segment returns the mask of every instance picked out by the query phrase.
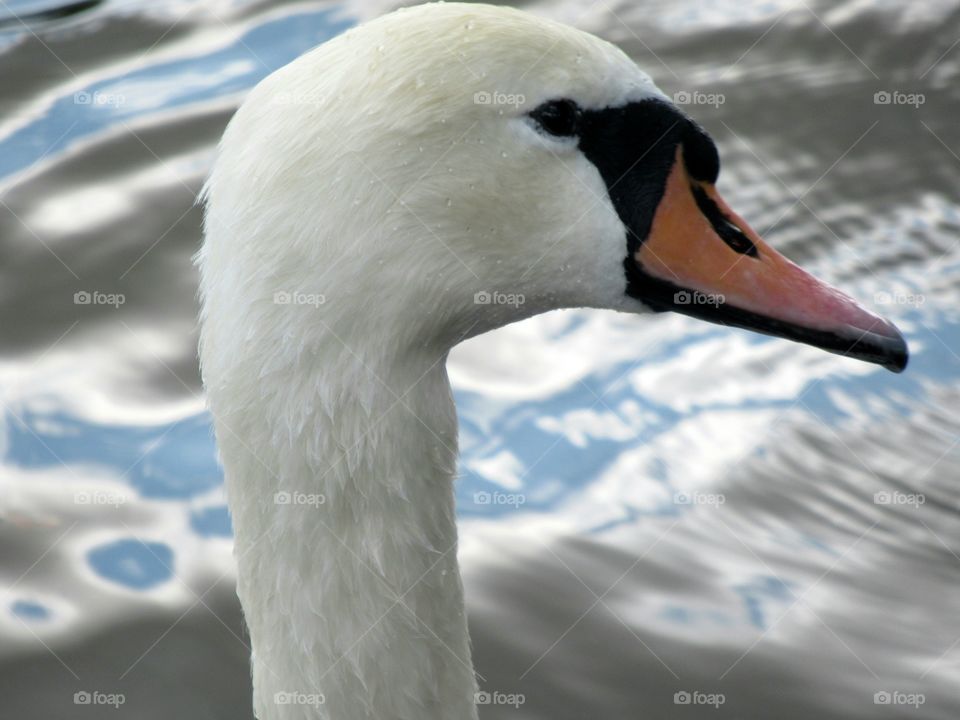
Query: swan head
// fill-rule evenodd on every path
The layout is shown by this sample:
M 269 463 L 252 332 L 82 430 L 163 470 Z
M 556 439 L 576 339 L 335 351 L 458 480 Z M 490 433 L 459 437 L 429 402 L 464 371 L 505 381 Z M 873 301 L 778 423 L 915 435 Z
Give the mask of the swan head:
M 202 254 L 205 296 L 242 285 L 232 297 L 232 321 L 241 337 L 260 327 L 302 344 L 333 331 L 348 346 L 360 337 L 377 338 L 386 353 L 417 344 L 449 346 L 464 338 L 553 308 L 590 307 L 636 313 L 670 311 L 804 342 L 901 371 L 908 360 L 905 342 L 894 326 L 800 269 L 769 246 L 723 200 L 716 189 L 720 163 L 715 143 L 695 121 L 679 110 L 621 50 L 593 36 L 513 9 L 447 2 L 401 10 L 345 33 L 273 74 L 255 88 L 229 125 L 208 187 L 207 242 Z

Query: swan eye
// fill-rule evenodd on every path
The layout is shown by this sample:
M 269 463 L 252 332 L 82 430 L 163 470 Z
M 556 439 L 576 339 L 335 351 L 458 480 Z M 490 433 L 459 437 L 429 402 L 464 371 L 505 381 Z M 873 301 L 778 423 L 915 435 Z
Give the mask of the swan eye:
M 568 100 L 554 100 L 542 104 L 530 113 L 530 117 L 546 132 L 552 135 L 563 137 L 575 136 L 580 130 L 581 110 L 575 102 Z

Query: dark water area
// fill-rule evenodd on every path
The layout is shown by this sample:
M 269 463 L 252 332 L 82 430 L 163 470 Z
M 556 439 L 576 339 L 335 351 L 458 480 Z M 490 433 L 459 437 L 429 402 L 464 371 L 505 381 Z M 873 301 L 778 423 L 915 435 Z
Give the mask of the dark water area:
M 717 140 L 724 161 L 719 187 L 731 205 L 780 251 L 894 320 L 911 342 L 912 360 L 903 376 L 781 341 L 669 316 L 629 317 L 590 311 L 555 312 L 469 341 L 454 351 L 449 364 L 461 421 L 461 553 L 477 670 L 486 691 L 523 694 L 523 704 L 482 706 L 482 718 L 960 718 L 960 382 L 960 4 L 953 2 L 592 2 L 526 3 L 526 8 L 616 41 Z M 196 364 L 196 273 L 190 261 L 200 242 L 201 213 L 194 203 L 224 126 L 250 86 L 311 47 L 390 6 L 380 3 L 135 2 L 63 3 L 29 0 L 0 7 L 0 718 L 251 718 L 247 640 L 234 590 L 230 523 Z M 84 704 L 77 692 L 123 695 L 122 706 Z

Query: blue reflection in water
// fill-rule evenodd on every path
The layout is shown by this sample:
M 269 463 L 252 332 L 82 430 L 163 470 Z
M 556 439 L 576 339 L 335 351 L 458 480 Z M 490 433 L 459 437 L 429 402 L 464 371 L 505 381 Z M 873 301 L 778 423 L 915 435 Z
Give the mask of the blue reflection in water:
M 210 420 L 205 412 L 165 425 L 146 427 L 95 424 L 60 412 L 48 414 L 25 411 L 18 417 L 8 416 L 8 451 L 5 462 L 25 468 L 36 468 L 78 465 L 104 466 L 114 471 L 120 479 L 138 490 L 142 497 L 164 499 L 185 499 L 207 492 L 222 483 L 222 471 L 217 463 Z
M 740 596 L 748 614 L 750 623 L 759 629 L 764 630 L 768 627 L 768 615 L 765 609 L 772 604 L 782 608 L 796 597 L 790 585 L 775 576 L 761 576 L 733 587 L 734 591 Z M 779 613 L 775 610 L 772 614 L 776 617 Z
M 891 375 L 881 367 L 859 375 L 835 374 L 808 382 L 796 395 L 776 398 L 746 396 L 733 403 L 694 404 L 684 411 L 638 396 L 629 382 L 610 382 L 631 368 L 626 363 L 605 374 L 598 374 L 552 397 L 515 405 L 482 423 L 476 419 L 484 416 L 485 399 L 477 393 L 462 391 L 456 392 L 464 448 L 461 466 L 462 482 L 458 483 L 458 511 L 461 516 L 496 517 L 516 512 L 516 504 L 489 502 L 488 493 L 525 493 L 522 510 L 550 511 L 567 498 L 586 488 L 626 450 L 644 445 L 676 430 L 680 424 L 700 415 L 727 410 L 754 410 L 798 408 L 833 426 L 852 417 L 835 402 L 837 397 L 855 398 L 861 420 L 909 414 L 912 404 L 925 397 L 929 379 L 955 383 L 960 376 L 960 363 L 949 348 L 960 347 L 960 327 L 943 316 L 915 311 L 905 314 L 902 322 L 912 324 L 910 372 L 895 379 L 896 393 L 891 393 Z M 626 403 L 639 404 L 644 423 L 626 440 L 587 436 L 584 445 L 574 445 L 567 436 L 541 430 L 535 420 L 549 415 L 560 419 L 573 409 L 591 409 L 597 413 L 617 411 Z M 644 515 L 669 516 L 692 509 L 672 502 L 676 488 L 663 460 L 654 458 L 640 481 L 665 485 L 664 501 L 640 507 L 623 507 L 623 515 L 593 528 L 595 533 Z M 507 448 L 520 461 L 523 487 L 508 490 L 471 469 L 471 461 L 490 459 Z M 731 330 L 707 327 L 684 335 L 645 361 L 652 366 L 682 355 L 686 346 L 700 344 Z M 739 331 L 754 345 L 785 341 Z M 558 487 L 557 492 L 538 492 Z M 596 401 L 602 391 L 603 404 Z
M 133 539 L 123 539 L 99 546 L 89 551 L 87 558 L 91 567 L 101 577 L 129 588 L 139 590 L 149 589 L 161 584 L 171 578 L 174 559 L 172 549 L 166 544 L 155 542 L 146 543 Z
M 660 618 L 674 623 L 686 625 L 690 624 L 692 620 L 692 613 L 690 609 L 678 605 L 666 604 L 660 614 Z
M 260 80 L 311 48 L 342 32 L 356 22 L 343 16 L 340 9 L 325 9 L 287 15 L 254 27 L 223 48 L 213 52 L 146 66 L 94 82 L 53 101 L 44 114 L 0 141 L 0 178 L 32 165 L 46 155 L 54 156 L 77 140 L 163 110 L 167 111 L 193 103 L 210 100 L 250 88 Z
M 226 505 L 199 509 L 191 513 L 190 522 L 191 528 L 199 535 L 205 537 L 232 537 L 232 526 L 229 511 Z
M 50 618 L 50 610 L 41 604 L 33 601 L 18 600 L 11 604 L 11 612 L 16 616 L 24 620 L 44 620 Z
M 695 608 L 673 602 L 665 603 L 658 614 L 662 620 L 678 625 L 701 627 L 705 623 L 721 627 L 727 627 L 744 622 L 762 631 L 770 628 L 770 620 L 779 617 L 789 605 L 796 601 L 796 594 L 793 590 L 794 585 L 777 577 L 768 575 L 758 575 L 745 582 L 733 585 L 729 588 L 740 598 L 740 607 L 743 614 L 726 612 L 720 609 Z

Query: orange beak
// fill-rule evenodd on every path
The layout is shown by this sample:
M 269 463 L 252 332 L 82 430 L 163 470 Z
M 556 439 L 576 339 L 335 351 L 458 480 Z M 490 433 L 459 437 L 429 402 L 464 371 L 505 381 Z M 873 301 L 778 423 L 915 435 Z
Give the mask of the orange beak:
M 632 256 L 635 266 L 630 273 L 630 293 L 657 310 L 670 310 L 707 320 L 794 340 L 901 372 L 907 365 L 908 348 L 901 334 L 892 323 L 864 309 L 855 300 L 815 278 L 772 249 L 721 199 L 713 185 L 692 180 L 685 169 L 682 144 L 678 149 L 649 233 Z

